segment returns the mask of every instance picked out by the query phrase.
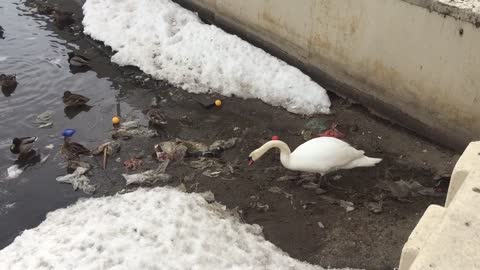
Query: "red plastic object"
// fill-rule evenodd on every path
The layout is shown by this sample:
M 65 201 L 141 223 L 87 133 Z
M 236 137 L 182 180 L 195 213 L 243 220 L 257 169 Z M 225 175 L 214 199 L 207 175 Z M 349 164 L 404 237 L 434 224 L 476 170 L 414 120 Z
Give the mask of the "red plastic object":
M 338 123 L 334 122 L 329 130 L 326 131 L 318 135 L 320 137 L 334 137 L 340 139 L 345 138 L 345 134 L 336 129 L 337 124 Z
M 272 136 L 271 140 L 279 140 L 279 136 L 275 135 L 273 136 Z

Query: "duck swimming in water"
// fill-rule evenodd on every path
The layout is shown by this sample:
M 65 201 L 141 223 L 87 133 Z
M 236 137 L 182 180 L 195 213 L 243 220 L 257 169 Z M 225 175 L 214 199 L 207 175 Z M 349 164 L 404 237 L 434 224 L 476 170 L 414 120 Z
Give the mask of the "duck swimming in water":
M 68 61 L 71 66 L 78 67 L 89 67 L 89 65 L 90 59 L 87 58 L 78 54 L 76 54 L 73 52 L 69 52 L 68 55 Z
M 34 142 L 38 140 L 38 137 L 23 137 L 19 138 L 15 138 L 12 140 L 12 144 L 10 147 L 10 151 L 14 154 L 19 154 L 21 155 L 29 153 L 32 150 Z
M 90 99 L 82 95 L 78 94 L 74 94 L 69 91 L 65 91 L 63 97 L 63 102 L 67 107 L 70 106 L 81 106 L 86 104 Z
M 16 75 L 12 75 L 0 74 L 0 87 L 3 89 L 14 89 L 17 85 L 18 83 L 16 79 Z

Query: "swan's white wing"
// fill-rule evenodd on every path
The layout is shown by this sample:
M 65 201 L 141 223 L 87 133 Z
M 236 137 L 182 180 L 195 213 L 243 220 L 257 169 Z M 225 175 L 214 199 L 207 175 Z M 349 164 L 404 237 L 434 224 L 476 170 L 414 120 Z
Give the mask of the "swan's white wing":
M 354 160 L 363 156 L 364 152 L 354 148 L 347 143 L 338 139 L 330 137 L 321 137 L 319 138 L 315 138 L 306 142 L 295 149 L 290 158 L 290 164 L 291 169 L 296 170 L 308 171 L 312 172 L 325 173 L 342 167 Z

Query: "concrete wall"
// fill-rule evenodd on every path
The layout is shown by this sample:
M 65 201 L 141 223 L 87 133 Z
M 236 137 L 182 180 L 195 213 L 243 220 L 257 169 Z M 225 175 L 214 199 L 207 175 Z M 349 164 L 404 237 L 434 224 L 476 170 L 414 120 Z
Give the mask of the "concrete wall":
M 361 103 L 377 113 L 430 138 L 457 149 L 462 149 L 472 140 L 480 135 L 480 29 L 475 26 L 476 15 L 458 12 L 453 16 L 439 13 L 426 8 L 427 3 L 436 3 L 436 0 L 295 0 L 175 0 L 188 8 L 199 11 L 201 17 L 233 32 L 300 68 L 326 88 Z
M 429 206 L 409 238 L 402 251 L 399 270 L 409 270 L 432 269 L 441 270 L 466 269 L 480 269 L 480 215 L 478 209 L 480 202 L 480 142 L 473 142 L 468 147 L 456 165 L 452 175 L 445 207 L 434 205 Z

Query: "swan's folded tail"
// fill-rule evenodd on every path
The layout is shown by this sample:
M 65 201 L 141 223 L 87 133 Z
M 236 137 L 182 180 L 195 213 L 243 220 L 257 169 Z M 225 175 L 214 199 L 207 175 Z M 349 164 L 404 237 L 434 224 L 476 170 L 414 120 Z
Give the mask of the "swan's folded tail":
M 354 160 L 351 162 L 346 166 L 343 168 L 348 169 L 358 167 L 369 167 L 374 166 L 378 163 L 382 161 L 382 159 L 380 158 L 373 158 L 365 156 L 361 157 L 361 158 Z

